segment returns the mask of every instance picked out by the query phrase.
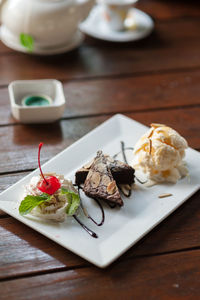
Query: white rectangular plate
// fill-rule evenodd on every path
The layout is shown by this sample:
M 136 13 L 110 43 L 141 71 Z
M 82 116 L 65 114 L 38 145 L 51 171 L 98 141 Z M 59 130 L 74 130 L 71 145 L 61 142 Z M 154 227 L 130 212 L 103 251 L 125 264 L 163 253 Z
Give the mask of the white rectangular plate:
M 23 217 L 18 214 L 18 206 L 23 194 L 24 185 L 27 184 L 32 176 L 40 172 L 36 170 L 5 191 L 0 194 L 0 208 L 10 215 L 68 249 L 99 267 L 106 267 L 132 246 L 140 239 L 164 219 L 200 188 L 200 153 L 190 148 L 186 152 L 186 160 L 190 174 L 190 180 L 187 178 L 182 179 L 176 184 L 164 184 L 153 186 L 148 188 L 138 184 L 139 188 L 135 190 L 130 198 L 124 198 L 124 206 L 121 208 L 111 209 L 105 205 L 105 222 L 103 226 L 98 227 L 85 217 L 81 216 L 82 221 L 91 229 L 97 233 L 100 238 L 96 239 L 91 237 L 75 222 L 73 218 L 69 217 L 66 222 L 59 224 L 47 221 L 37 221 L 30 217 Z M 66 178 L 74 179 L 74 175 L 77 170 L 96 155 L 96 151 L 101 150 L 109 155 L 113 155 L 120 150 L 120 141 L 124 141 L 127 146 L 133 147 L 136 142 L 146 131 L 147 127 L 122 115 L 116 115 L 108 120 L 52 159 L 43 166 L 43 172 L 55 172 L 59 174 L 64 174 Z M 94 218 L 100 219 L 101 213 L 97 206 L 93 200 L 90 200 L 89 211 Z M 157 197 L 163 193 L 171 193 L 173 196 L 161 199 Z M 130 151 L 128 159 L 132 159 Z

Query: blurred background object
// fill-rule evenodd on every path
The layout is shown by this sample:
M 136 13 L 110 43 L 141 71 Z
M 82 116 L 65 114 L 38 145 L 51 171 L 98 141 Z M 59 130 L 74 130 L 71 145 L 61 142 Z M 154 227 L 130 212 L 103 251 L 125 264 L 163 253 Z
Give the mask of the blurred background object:
M 68 51 L 78 46 L 82 42 L 83 38 L 78 28 L 79 23 L 86 18 L 95 1 L 93 0 L 38 0 L 2 0 L 1 4 L 2 8 L 1 15 L 1 19 L 2 23 L 1 28 L 1 39 L 9 47 L 19 51 L 37 54 L 54 54 Z
M 147 37 L 152 31 L 154 27 L 154 23 L 152 18 L 144 12 L 134 7 L 138 0 L 98 0 L 97 5 L 93 8 L 88 17 L 84 22 L 80 24 L 81 31 L 88 35 L 101 40 L 116 42 L 129 42 L 138 40 Z

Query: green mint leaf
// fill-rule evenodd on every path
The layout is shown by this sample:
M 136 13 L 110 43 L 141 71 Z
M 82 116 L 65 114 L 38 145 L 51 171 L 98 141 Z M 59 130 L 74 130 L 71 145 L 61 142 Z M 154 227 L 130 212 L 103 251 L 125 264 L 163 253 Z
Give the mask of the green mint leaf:
M 67 215 L 71 216 L 75 214 L 80 204 L 80 199 L 78 194 L 72 191 L 68 190 L 64 188 L 61 188 L 61 194 L 66 194 L 68 199 L 68 204 L 66 210 Z
M 24 198 L 21 203 L 19 208 L 19 212 L 21 215 L 25 215 L 31 212 L 33 208 L 34 208 L 39 205 L 48 200 L 50 200 L 51 196 L 47 194 L 43 194 L 39 196 L 37 196 L 29 195 Z
M 20 41 L 21 45 L 25 47 L 28 51 L 32 52 L 34 47 L 34 40 L 32 36 L 28 34 L 22 33 L 20 35 Z

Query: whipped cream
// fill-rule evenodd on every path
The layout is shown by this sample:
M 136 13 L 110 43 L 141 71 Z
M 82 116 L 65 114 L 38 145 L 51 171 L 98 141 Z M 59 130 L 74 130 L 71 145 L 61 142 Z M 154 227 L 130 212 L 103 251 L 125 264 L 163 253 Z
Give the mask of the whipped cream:
M 139 170 L 146 174 L 149 180 L 156 182 L 169 182 L 176 183 L 180 178 L 185 176 L 188 174 L 188 170 L 183 160 L 185 154 L 185 150 L 188 146 L 187 141 L 178 133 L 173 129 L 164 125 L 160 124 L 151 124 L 151 127 L 148 132 L 143 135 L 136 144 L 134 148 L 134 154 L 133 167 L 137 170 Z
M 44 219 L 48 219 L 60 222 L 63 222 L 67 216 L 66 212 L 66 208 L 68 204 L 68 200 L 67 195 L 63 195 L 59 194 L 60 190 L 60 188 L 54 195 L 52 195 L 51 200 L 40 205 L 34 208 L 30 213 L 31 214 L 37 217 L 43 218 Z M 28 195 L 38 196 L 42 194 L 42 193 L 37 187 L 40 180 L 42 179 L 40 175 L 32 177 L 28 185 L 25 186 L 25 193 L 24 198 Z M 61 187 L 72 191 L 77 192 L 73 185 L 71 181 L 65 179 L 63 175 L 59 175 L 54 173 L 47 173 L 49 174 L 44 174 L 44 176 L 53 176 L 57 177 L 61 184 Z

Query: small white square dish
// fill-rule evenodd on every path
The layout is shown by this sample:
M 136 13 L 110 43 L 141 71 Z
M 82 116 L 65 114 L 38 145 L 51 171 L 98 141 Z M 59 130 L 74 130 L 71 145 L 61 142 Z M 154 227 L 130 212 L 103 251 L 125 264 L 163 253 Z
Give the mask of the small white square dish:
M 19 121 L 23 123 L 48 123 L 53 122 L 61 118 L 64 112 L 66 103 L 62 84 L 60 81 L 53 79 L 44 79 L 40 80 L 24 80 L 14 81 L 9 84 L 8 88 L 10 99 L 11 109 L 13 117 Z M 35 95 L 43 95 L 48 99 L 52 99 L 48 106 L 27 106 L 23 105 L 24 98 Z
M 99 227 L 83 216 L 81 216 L 81 221 L 92 230 L 98 234 L 99 238 L 95 239 L 89 235 L 70 217 L 63 223 L 56 224 L 48 221 L 38 221 L 30 217 L 24 217 L 19 215 L 18 208 L 19 202 L 22 198 L 24 186 L 29 182 L 33 175 L 39 174 L 39 169 L 36 170 L 11 187 L 0 194 L 0 208 L 18 220 L 34 229 L 69 250 L 73 252 L 99 267 L 104 268 L 110 264 L 131 247 L 145 235 L 180 206 L 200 188 L 200 182 L 199 178 L 200 170 L 200 153 L 190 148 L 186 150 L 186 160 L 190 175 L 190 182 L 187 177 L 180 180 L 175 184 L 161 184 L 150 187 L 137 183 L 137 189 L 133 190 L 132 194 L 129 198 L 123 197 L 124 203 L 124 207 L 112 209 L 104 204 L 105 214 L 105 221 L 103 225 Z M 75 172 L 93 158 L 99 149 L 112 156 L 120 151 L 120 142 L 123 141 L 127 147 L 134 147 L 135 143 L 146 131 L 147 127 L 137 122 L 122 115 L 116 115 L 98 127 L 43 165 L 43 172 L 54 172 L 61 174 L 74 181 Z M 91 198 L 88 208 L 90 214 L 98 221 L 100 213 L 95 203 Z M 166 198 L 158 198 L 162 193 L 169 193 L 173 196 Z M 132 151 L 129 151 L 127 157 L 128 161 L 132 162 Z

